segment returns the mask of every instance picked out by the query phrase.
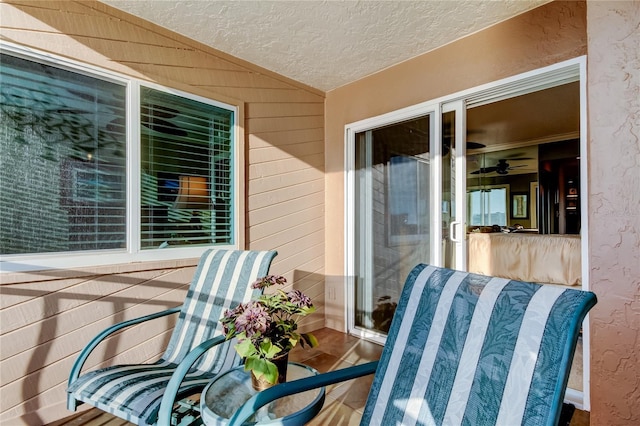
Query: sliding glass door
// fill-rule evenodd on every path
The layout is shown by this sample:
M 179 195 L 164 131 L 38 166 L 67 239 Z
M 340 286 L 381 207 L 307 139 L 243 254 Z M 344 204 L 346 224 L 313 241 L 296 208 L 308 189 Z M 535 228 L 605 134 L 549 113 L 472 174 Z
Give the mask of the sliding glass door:
M 508 261 L 529 267 L 535 260 L 514 250 L 490 251 L 479 242 L 507 238 L 511 241 L 534 235 L 542 244 L 562 238 L 572 242 L 571 254 L 581 258 L 581 262 L 572 262 L 572 279 L 556 278 L 545 281 L 554 284 L 588 286 L 588 268 L 585 201 L 581 194 L 587 193 L 585 162 L 586 152 L 584 96 L 584 57 L 481 87 L 351 124 L 346 128 L 347 140 L 347 241 L 348 331 L 353 334 L 380 342 L 384 341 L 406 277 L 415 264 L 424 263 L 460 270 L 531 281 L 527 274 L 510 265 L 507 273 L 484 268 Z M 583 390 L 588 389 L 588 356 L 578 359 L 583 353 L 588 354 L 588 323 L 585 324 L 576 359 L 566 396 L 574 404 L 588 406 L 588 398 L 583 398 Z M 549 239 L 545 234 L 561 234 Z
M 424 108 L 419 115 L 403 120 L 373 122 L 351 132 L 350 150 L 352 167 L 349 192 L 353 195 L 350 210 L 352 237 L 349 244 L 352 261 L 349 265 L 352 282 L 350 329 L 375 340 L 383 340 L 387 332 L 406 277 L 416 264 L 425 263 L 464 270 L 466 258 L 464 218 L 466 200 L 464 184 L 465 159 L 463 121 L 464 116 L 463 101 Z
M 429 151 L 434 119 L 433 113 L 417 118 L 355 133 L 354 142 L 354 212 L 353 223 L 355 234 L 353 250 L 355 260 L 353 273 L 355 305 L 354 327 L 374 333 L 386 334 L 405 280 L 412 267 L 421 262 L 431 261 L 430 247 L 432 210 L 430 200 L 431 160 Z

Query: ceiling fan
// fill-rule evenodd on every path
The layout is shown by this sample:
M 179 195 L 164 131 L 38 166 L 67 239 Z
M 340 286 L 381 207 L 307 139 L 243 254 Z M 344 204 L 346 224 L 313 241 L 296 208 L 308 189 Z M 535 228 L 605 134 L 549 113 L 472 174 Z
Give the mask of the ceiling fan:
M 510 171 L 518 168 L 527 167 L 527 165 L 510 166 L 506 159 L 499 159 L 497 164 L 495 166 L 485 167 L 479 169 L 470 173 L 471 174 L 486 174 L 490 173 L 495 172 L 500 175 L 507 175 Z
M 487 146 L 481 143 L 471 141 L 467 141 L 466 144 L 466 150 L 470 150 L 481 149 L 486 147 Z M 449 153 L 450 148 L 451 144 L 451 138 L 446 136 L 443 139 L 442 155 L 445 156 Z

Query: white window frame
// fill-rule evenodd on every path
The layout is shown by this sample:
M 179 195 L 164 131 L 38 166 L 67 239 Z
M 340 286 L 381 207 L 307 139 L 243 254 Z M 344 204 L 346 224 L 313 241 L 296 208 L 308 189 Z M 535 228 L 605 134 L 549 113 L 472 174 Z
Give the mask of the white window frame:
M 233 112 L 232 139 L 232 186 L 233 196 L 232 236 L 233 244 L 212 246 L 218 248 L 240 248 L 244 240 L 244 217 L 242 202 L 244 195 L 242 155 L 244 144 L 240 134 L 239 123 L 240 107 L 200 96 L 195 94 L 127 76 L 119 73 L 0 40 L 0 51 L 33 61 L 41 62 L 77 73 L 126 86 L 127 106 L 126 152 L 127 178 L 126 248 L 102 250 L 46 253 L 0 255 L 0 273 L 21 272 L 54 269 L 72 269 L 82 267 L 123 264 L 137 262 L 175 260 L 197 258 L 212 245 L 185 246 L 143 250 L 140 248 L 141 226 L 140 174 L 141 170 L 140 157 L 140 118 L 134 111 L 140 111 L 140 87 L 144 86 L 228 110 Z

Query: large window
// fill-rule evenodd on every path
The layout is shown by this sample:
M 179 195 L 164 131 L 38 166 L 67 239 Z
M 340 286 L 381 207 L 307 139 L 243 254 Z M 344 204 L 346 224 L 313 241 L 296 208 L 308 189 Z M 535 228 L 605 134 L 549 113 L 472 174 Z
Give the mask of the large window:
M 215 244 L 234 245 L 233 193 L 234 110 L 219 103 L 155 87 L 150 87 L 122 78 L 2 52 L 0 73 L 0 253 L 4 256 L 99 251 L 134 253 L 152 249 Z
M 494 225 L 507 226 L 509 187 L 508 185 L 494 186 L 474 187 L 468 187 L 467 198 L 468 212 L 467 223 L 471 226 L 489 226 Z
M 233 120 L 232 112 L 183 97 L 143 87 L 141 91 L 141 214 L 142 224 L 141 247 L 145 249 L 190 244 L 232 244 L 231 140 Z

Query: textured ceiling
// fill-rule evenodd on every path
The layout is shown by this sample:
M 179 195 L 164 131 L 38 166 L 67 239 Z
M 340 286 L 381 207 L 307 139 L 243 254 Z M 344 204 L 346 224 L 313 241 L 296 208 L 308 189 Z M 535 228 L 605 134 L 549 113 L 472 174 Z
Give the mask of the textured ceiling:
M 102 2 L 181 34 L 217 49 L 323 91 L 331 90 L 426 52 L 543 4 L 550 0 L 515 0 L 377 1 L 371 0 L 349 1 L 307 1 L 127 0 L 102 0 Z

